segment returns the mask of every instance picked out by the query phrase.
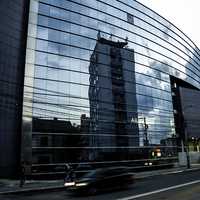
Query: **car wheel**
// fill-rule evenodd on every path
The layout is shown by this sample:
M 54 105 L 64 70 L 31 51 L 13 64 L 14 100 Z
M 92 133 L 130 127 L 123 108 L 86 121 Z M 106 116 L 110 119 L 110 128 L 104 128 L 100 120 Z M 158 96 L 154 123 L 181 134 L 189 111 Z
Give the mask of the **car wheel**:
M 91 187 L 88 191 L 89 195 L 95 195 L 97 193 L 97 189 L 95 187 Z

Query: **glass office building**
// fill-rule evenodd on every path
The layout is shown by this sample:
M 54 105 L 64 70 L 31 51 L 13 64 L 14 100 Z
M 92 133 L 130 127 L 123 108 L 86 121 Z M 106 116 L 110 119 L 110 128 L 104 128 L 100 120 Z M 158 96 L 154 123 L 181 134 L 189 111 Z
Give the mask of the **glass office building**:
M 187 36 L 171 23 L 137 1 L 129 0 L 30 0 L 30 7 L 26 56 L 23 109 L 22 152 L 22 159 L 32 165 L 33 172 L 45 172 L 65 163 L 71 163 L 76 165 L 85 163 L 94 166 L 101 166 L 119 164 L 133 166 L 143 166 L 153 162 L 159 165 L 176 162 L 179 145 L 179 138 L 183 136 L 183 131 L 179 125 L 181 113 L 181 107 L 179 103 L 180 95 L 176 88 L 180 86 L 200 90 L 200 51 Z

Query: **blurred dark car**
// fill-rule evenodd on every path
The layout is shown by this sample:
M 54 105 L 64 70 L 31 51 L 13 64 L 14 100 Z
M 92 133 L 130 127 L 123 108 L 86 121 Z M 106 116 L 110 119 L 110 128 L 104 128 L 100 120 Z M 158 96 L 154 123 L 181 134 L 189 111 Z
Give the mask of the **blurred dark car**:
M 134 183 L 134 174 L 128 172 L 127 168 L 123 167 L 113 167 L 111 168 L 104 168 L 93 170 L 92 170 L 86 174 L 82 177 L 73 181 L 66 181 L 64 185 L 65 185 L 68 190 L 69 191 L 74 193 L 75 194 L 80 194 L 84 193 L 92 195 L 97 193 L 97 192 L 109 190 L 114 189 L 123 189 L 127 188 L 130 184 Z
M 91 165 L 87 164 L 79 164 L 75 169 L 76 176 L 77 178 L 82 176 L 86 174 L 92 170 L 93 170 L 93 167 Z

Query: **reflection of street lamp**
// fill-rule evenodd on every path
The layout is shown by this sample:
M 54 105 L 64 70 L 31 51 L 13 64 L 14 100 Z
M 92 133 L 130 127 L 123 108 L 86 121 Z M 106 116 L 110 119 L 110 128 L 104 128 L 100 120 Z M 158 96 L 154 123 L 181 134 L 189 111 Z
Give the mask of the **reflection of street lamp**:
M 190 163 L 189 148 L 188 143 L 188 136 L 187 127 L 187 123 L 184 116 L 184 111 L 187 109 L 192 107 L 192 105 L 188 105 L 188 106 L 183 107 L 182 114 L 183 119 L 184 131 L 185 140 L 186 150 L 187 165 L 187 169 L 188 168 L 192 167 L 190 165 Z M 183 151 L 183 144 L 184 146 L 183 137 L 182 139 L 182 153 Z
M 184 128 L 185 140 L 186 150 L 187 164 L 187 168 L 190 168 L 190 161 L 189 152 L 188 137 L 187 129 L 187 125 L 184 119 Z
M 149 145 L 148 136 L 147 129 L 148 131 L 148 124 L 146 123 L 146 119 L 144 116 L 144 126 L 143 124 L 144 128 L 144 134 L 145 138 L 144 142 L 145 140 L 144 145 L 147 146 Z

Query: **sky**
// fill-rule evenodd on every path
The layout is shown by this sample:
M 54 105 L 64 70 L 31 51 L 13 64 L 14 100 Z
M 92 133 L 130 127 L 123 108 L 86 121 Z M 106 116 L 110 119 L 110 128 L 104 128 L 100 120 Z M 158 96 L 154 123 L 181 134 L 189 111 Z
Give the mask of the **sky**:
M 155 11 L 178 27 L 181 30 L 198 46 L 199 49 L 200 47 L 200 0 L 137 0 Z

